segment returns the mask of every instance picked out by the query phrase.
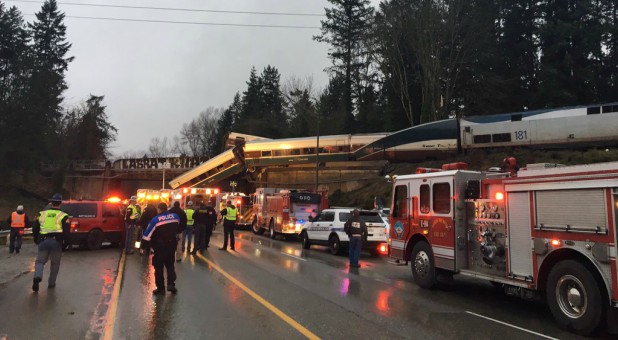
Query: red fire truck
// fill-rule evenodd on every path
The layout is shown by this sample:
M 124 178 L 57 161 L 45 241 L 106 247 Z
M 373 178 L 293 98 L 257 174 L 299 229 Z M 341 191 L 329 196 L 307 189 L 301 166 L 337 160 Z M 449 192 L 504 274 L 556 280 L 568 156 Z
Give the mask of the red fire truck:
M 393 183 L 390 239 L 391 257 L 402 263 L 410 261 L 415 283 L 424 288 L 431 288 L 436 282 L 436 275 L 460 274 L 490 281 L 497 286 L 504 286 L 506 294 L 529 298 L 544 295 L 555 318 L 563 327 L 581 334 L 591 334 L 604 325 L 610 326 L 618 324 L 618 283 L 616 257 L 616 244 L 618 205 L 618 162 L 591 165 L 561 166 L 546 164 L 532 164 L 519 171 L 515 177 L 508 174 L 460 170 L 439 171 L 388 177 Z
M 254 205 L 255 217 L 252 228 L 255 234 L 263 234 L 267 229 L 270 237 L 274 239 L 279 234 L 286 236 L 298 235 L 300 232 L 304 223 L 312 217 L 316 216 L 320 211 L 329 206 L 326 191 L 317 193 L 300 190 L 283 190 L 264 196 L 264 192 L 268 192 L 268 189 L 263 188 L 256 191 L 256 199 L 261 191 L 262 199 L 263 204 Z

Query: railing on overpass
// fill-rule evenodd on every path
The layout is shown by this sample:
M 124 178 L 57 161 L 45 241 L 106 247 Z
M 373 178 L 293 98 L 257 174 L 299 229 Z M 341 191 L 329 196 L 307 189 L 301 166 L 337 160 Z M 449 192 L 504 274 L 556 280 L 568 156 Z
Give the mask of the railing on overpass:
M 115 171 L 121 171 L 160 172 L 165 169 L 171 172 L 183 172 L 196 167 L 209 159 L 206 157 L 190 157 L 183 156 L 179 157 L 169 157 L 143 158 L 108 160 L 79 160 L 52 162 L 41 162 L 41 170 L 45 172 L 52 172 L 62 169 L 66 169 L 79 172 L 100 171 L 110 170 Z

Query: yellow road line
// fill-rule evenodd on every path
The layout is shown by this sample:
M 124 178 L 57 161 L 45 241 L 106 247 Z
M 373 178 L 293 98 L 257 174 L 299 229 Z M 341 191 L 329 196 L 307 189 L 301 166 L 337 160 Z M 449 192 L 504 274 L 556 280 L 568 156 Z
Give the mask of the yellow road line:
M 196 254 L 201 260 L 205 262 L 211 266 L 221 274 L 256 300 L 272 312 L 291 326 L 309 339 L 320 339 L 319 337 L 297 322 L 289 316 L 276 307 L 246 286 L 237 279 L 225 271 L 220 267 L 200 254 Z
M 114 331 L 118 299 L 120 292 L 120 287 L 122 280 L 125 264 L 125 253 L 123 250 L 119 264 L 118 269 L 118 273 L 114 285 L 114 289 L 112 295 L 110 299 L 108 310 L 106 317 L 106 323 L 103 335 L 103 340 L 109 340 L 113 339 L 113 335 Z

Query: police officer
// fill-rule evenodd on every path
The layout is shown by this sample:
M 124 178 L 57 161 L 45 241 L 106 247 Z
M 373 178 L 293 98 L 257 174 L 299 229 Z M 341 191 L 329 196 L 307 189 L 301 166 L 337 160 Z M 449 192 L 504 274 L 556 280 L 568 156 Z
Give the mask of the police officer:
M 223 247 L 218 250 L 227 250 L 228 240 L 228 236 L 230 240 L 230 249 L 235 251 L 234 229 L 237 221 L 237 217 L 238 211 L 232 203 L 232 201 L 228 200 L 226 206 L 226 208 L 221 211 L 222 219 L 223 217 L 224 235 L 224 240 Z
M 143 241 L 140 247 L 144 249 L 151 247 L 154 251 L 152 261 L 155 271 L 155 278 L 156 288 L 152 293 L 156 295 L 165 295 L 165 280 L 163 270 L 165 266 L 167 273 L 167 290 L 175 294 L 178 290 L 175 286 L 176 276 L 174 264 L 174 260 L 177 241 L 177 236 L 180 220 L 179 216 L 172 212 L 167 211 L 167 205 L 164 203 L 160 203 L 157 207 L 158 215 L 152 218 L 144 232 Z
M 181 237 L 183 233 L 187 226 L 187 218 L 186 214 L 183 209 L 180 208 L 180 202 L 177 201 L 173 203 L 172 209 L 171 207 L 168 212 L 175 213 L 180 218 L 180 222 L 178 226 L 177 235 L 177 246 L 175 254 L 176 261 L 181 261 L 182 256 L 181 245 Z
M 344 225 L 344 231 L 348 236 L 350 240 L 349 243 L 349 257 L 350 267 L 360 267 L 359 261 L 363 238 L 367 236 L 367 227 L 364 221 L 360 217 L 358 209 L 354 209 L 352 216 Z
M 38 222 L 33 227 L 33 234 L 35 242 L 38 244 L 38 253 L 35 262 L 35 271 L 32 288 L 35 293 L 39 290 L 39 283 L 42 281 L 44 266 L 48 260 L 51 260 L 50 276 L 48 282 L 48 288 L 54 288 L 56 284 L 56 280 L 60 266 L 62 249 L 68 246 L 70 241 L 69 237 L 70 227 L 68 220 L 69 215 L 59 209 L 62 201 L 62 195 L 57 193 L 50 199 L 51 208 L 41 212 Z
M 17 211 L 12 212 L 7 221 L 7 223 L 10 227 L 10 238 L 9 253 L 11 254 L 15 252 L 19 255 L 22 242 L 22 237 L 24 233 L 24 228 L 30 226 L 30 221 L 29 217 L 25 214 L 23 206 L 19 205 L 16 210 Z
M 184 211 L 186 215 L 187 219 L 187 225 L 185 229 L 182 234 L 182 247 L 181 249 L 183 253 L 186 249 L 189 253 L 191 250 L 191 245 L 193 236 L 194 226 L 194 220 L 193 215 L 195 211 L 193 208 L 193 202 L 189 201 L 187 204 L 187 209 Z M 185 245 L 185 240 L 187 241 L 186 246 Z M 194 250 L 196 245 L 193 245 Z
M 140 217 L 140 213 L 139 209 L 136 204 L 137 196 L 131 196 L 129 204 L 126 209 L 125 214 L 125 229 L 126 233 L 125 242 L 125 254 L 133 254 L 133 234 L 138 221 Z
M 195 255 L 198 249 L 203 255 L 204 250 L 209 247 L 209 243 L 212 232 L 213 227 L 217 220 L 217 215 L 215 210 L 213 207 L 202 202 L 199 209 L 195 213 L 193 216 L 195 221 L 195 238 L 193 252 L 192 250 L 191 254 Z

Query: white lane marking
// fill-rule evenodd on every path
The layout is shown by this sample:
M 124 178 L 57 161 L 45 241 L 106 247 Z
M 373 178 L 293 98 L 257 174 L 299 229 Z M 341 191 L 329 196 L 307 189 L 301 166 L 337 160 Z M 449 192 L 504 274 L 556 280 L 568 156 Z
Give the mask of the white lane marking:
M 507 326 L 523 331 L 529 333 L 548 339 L 556 340 L 560 340 L 557 338 L 555 338 L 539 333 L 520 327 L 501 321 L 485 316 L 469 311 L 466 311 L 466 313 L 498 323 Z
M 292 257 L 299 260 L 306 261 L 307 261 L 306 259 L 292 255 L 284 252 L 279 252 L 282 254 L 287 256 Z

